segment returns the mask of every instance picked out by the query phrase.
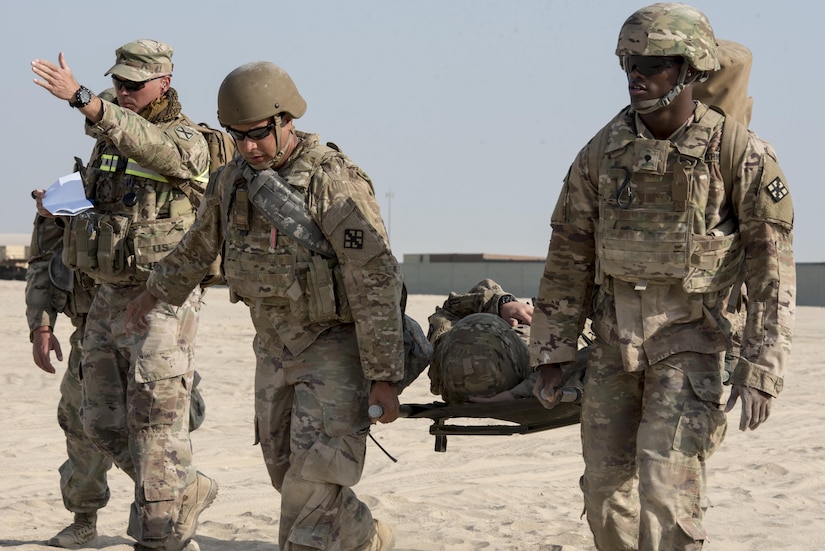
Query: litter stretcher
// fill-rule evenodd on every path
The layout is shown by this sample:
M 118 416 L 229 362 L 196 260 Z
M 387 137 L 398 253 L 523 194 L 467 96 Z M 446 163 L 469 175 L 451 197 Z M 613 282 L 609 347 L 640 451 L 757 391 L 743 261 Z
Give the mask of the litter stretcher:
M 562 402 L 552 409 L 548 410 L 534 397 L 503 402 L 471 403 L 451 405 L 439 401 L 423 404 L 405 403 L 400 406 L 400 416 L 413 419 L 426 418 L 433 421 L 428 432 L 435 437 L 434 452 L 447 452 L 447 437 L 451 435 L 500 435 L 527 434 L 580 423 L 581 401 L 581 389 L 567 386 L 563 391 Z M 500 421 L 500 423 L 479 425 L 452 423 L 456 419 L 487 419 Z M 371 406 L 369 414 L 373 417 L 381 417 L 380 406 Z

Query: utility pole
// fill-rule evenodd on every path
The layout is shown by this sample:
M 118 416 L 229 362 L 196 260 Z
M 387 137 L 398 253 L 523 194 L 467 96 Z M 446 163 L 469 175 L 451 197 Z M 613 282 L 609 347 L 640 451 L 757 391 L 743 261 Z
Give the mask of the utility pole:
M 388 204 L 387 228 L 388 234 L 388 238 L 391 243 L 391 206 L 392 198 L 394 197 L 394 193 L 391 191 L 385 193 L 386 198 L 387 196 Z

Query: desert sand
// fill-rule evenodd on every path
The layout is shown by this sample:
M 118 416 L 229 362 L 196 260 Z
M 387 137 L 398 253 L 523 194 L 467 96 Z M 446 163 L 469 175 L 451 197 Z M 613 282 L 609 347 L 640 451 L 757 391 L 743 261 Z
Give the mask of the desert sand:
M 373 436 L 398 462 L 391 461 L 375 444 L 369 441 L 366 470 L 355 490 L 378 517 L 394 528 L 398 551 L 541 550 L 589 550 L 594 548 L 582 512 L 578 480 L 583 468 L 577 425 L 526 435 L 502 436 L 449 436 L 446 453 L 435 452 L 428 419 L 403 419 L 373 428 Z M 771 419 L 755 432 L 738 432 L 739 408 L 729 414 L 728 439 L 708 463 L 710 502 L 705 524 L 711 538 L 704 548 L 714 551 L 820 550 L 825 540 L 825 351 L 825 308 L 799 307 L 794 349 L 783 395 L 775 402 Z M 276 550 L 279 497 L 269 482 L 259 449 L 253 445 L 253 380 L 252 327 L 245 306 L 229 303 L 226 288 L 213 288 L 207 293 L 197 342 L 196 360 L 207 405 L 206 422 L 192 437 L 198 467 L 219 481 L 221 490 L 214 504 L 202 514 L 197 539 L 203 551 Z M 24 314 L 24 281 L 0 281 L 0 333 L 3 355 L 0 372 L 0 547 L 28 551 L 52 549 L 44 543 L 72 519 L 62 505 L 57 468 L 65 458 L 64 438 L 55 418 L 62 364 L 55 376 L 42 372 L 33 364 Z M 111 501 L 99 514 L 99 537 L 89 548 L 125 551 L 133 549 L 125 528 L 134 487 L 122 472 L 110 471 Z M 426 328 L 426 318 L 446 297 L 411 295 L 407 311 Z M 402 403 L 432 402 L 426 373 L 400 396 Z M 71 325 L 62 317 L 56 331 L 67 355 Z

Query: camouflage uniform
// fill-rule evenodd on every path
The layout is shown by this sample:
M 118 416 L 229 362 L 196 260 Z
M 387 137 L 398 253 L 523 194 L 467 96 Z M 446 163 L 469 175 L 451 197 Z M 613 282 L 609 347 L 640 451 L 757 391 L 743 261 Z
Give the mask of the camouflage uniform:
M 84 329 L 93 294 L 94 286 L 92 282 L 68 271 L 71 278 L 71 291 L 62 290 L 53 284 L 50 275 L 50 264 L 57 254 L 58 261 L 62 244 L 63 228 L 58 225 L 55 219 L 37 215 L 34 222 L 26 288 L 26 314 L 31 336 L 36 329 L 46 326 L 55 328 L 58 313 L 64 313 L 71 321 L 75 329 L 70 338 L 71 347 L 65 372 L 60 385 L 61 396 L 58 407 L 58 422 L 65 435 L 68 459 L 60 466 L 60 485 L 64 504 L 67 510 L 76 513 L 92 513 L 106 506 L 110 496 L 106 474 L 113 462 L 91 442 L 84 432 L 79 412 L 82 396 L 79 373 Z
M 350 489 L 360 478 L 364 465 L 366 440 L 370 424 L 366 411 L 371 381 L 400 381 L 403 375 L 403 349 L 400 306 L 402 285 L 399 267 L 391 252 L 370 179 L 345 156 L 319 143 L 318 136 L 296 132 L 299 144 L 277 173 L 305 197 L 309 213 L 332 245 L 336 258 L 331 261 L 313 253 L 284 232 L 276 230 L 249 200 L 243 172 L 244 161 L 237 159 L 212 175 L 196 222 L 174 253 L 159 263 L 146 285 L 152 294 L 176 305 L 203 276 L 208 265 L 222 252 L 224 276 L 234 298 L 248 305 L 256 332 L 253 345 L 257 360 L 255 388 L 255 429 L 273 485 L 281 494 L 279 549 L 362 549 L 374 533 L 370 509 Z
M 595 340 L 586 372 L 581 427 L 585 472 L 582 482 L 588 521 L 598 549 L 700 549 L 706 537 L 702 522 L 705 505 L 705 462 L 723 441 L 727 425 L 723 409 L 723 363 L 732 330 L 724 312 L 730 290 L 744 279 L 749 298 L 740 356 L 730 381 L 777 397 L 781 390 L 791 344 L 795 297 L 795 268 L 792 249 L 793 206 L 775 152 L 768 144 L 723 115 L 696 101 L 692 116 L 666 140 L 656 140 L 635 109 L 625 108 L 582 149 L 570 168 L 552 217 L 553 232 L 532 326 L 531 361 L 534 366 L 564 363 L 576 358 L 576 338 L 590 313 Z M 682 4 L 656 4 L 638 11 L 625 24 L 629 45 L 640 48 L 648 43 L 687 45 L 686 53 L 655 51 L 627 55 L 680 55 L 703 70 L 715 70 L 688 56 L 693 52 L 717 54 L 708 22 L 693 23 L 698 10 Z M 652 12 L 671 25 L 663 32 L 644 34 L 634 27 Z M 722 147 L 735 135 L 745 135 L 733 152 Z M 728 155 L 736 160 L 727 182 L 722 180 Z M 691 39 L 698 31 L 712 37 L 705 45 Z M 677 29 L 685 13 L 691 25 Z M 640 101 L 645 113 L 657 108 Z
M 175 306 L 159 302 L 149 316 L 149 329 L 142 335 L 125 335 L 124 320 L 127 302 L 142 291 L 152 266 L 175 246 L 195 218 L 195 208 L 187 195 L 208 172 L 209 151 L 205 140 L 181 111 L 176 92 L 172 87 L 138 114 L 103 100 L 102 121 L 84 126 L 87 134 L 97 140 L 83 179 L 87 197 L 94 203 L 94 210 L 70 219 L 63 253 L 66 264 L 93 278 L 99 287 L 88 315 L 82 364 L 83 402 L 82 417 L 86 433 L 135 483 L 135 499 L 131 512 L 128 533 L 145 547 L 160 547 L 173 540 L 186 489 L 197 483 L 189 434 L 190 395 L 194 376 L 192 359 L 200 302 L 201 289 L 197 287 Z M 141 40 L 128 44 L 117 51 L 118 61 L 136 70 L 171 73 L 171 47 L 160 42 Z

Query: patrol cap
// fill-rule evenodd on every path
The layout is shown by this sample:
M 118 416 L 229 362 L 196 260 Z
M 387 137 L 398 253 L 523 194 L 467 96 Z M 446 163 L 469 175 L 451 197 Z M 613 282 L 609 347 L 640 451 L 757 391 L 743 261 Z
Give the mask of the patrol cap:
M 104 76 L 112 74 L 123 79 L 139 82 L 145 81 L 160 74 L 171 74 L 173 67 L 172 58 L 173 48 L 165 43 L 150 39 L 140 39 L 135 41 L 127 43 L 116 50 L 116 63 L 106 72 Z

